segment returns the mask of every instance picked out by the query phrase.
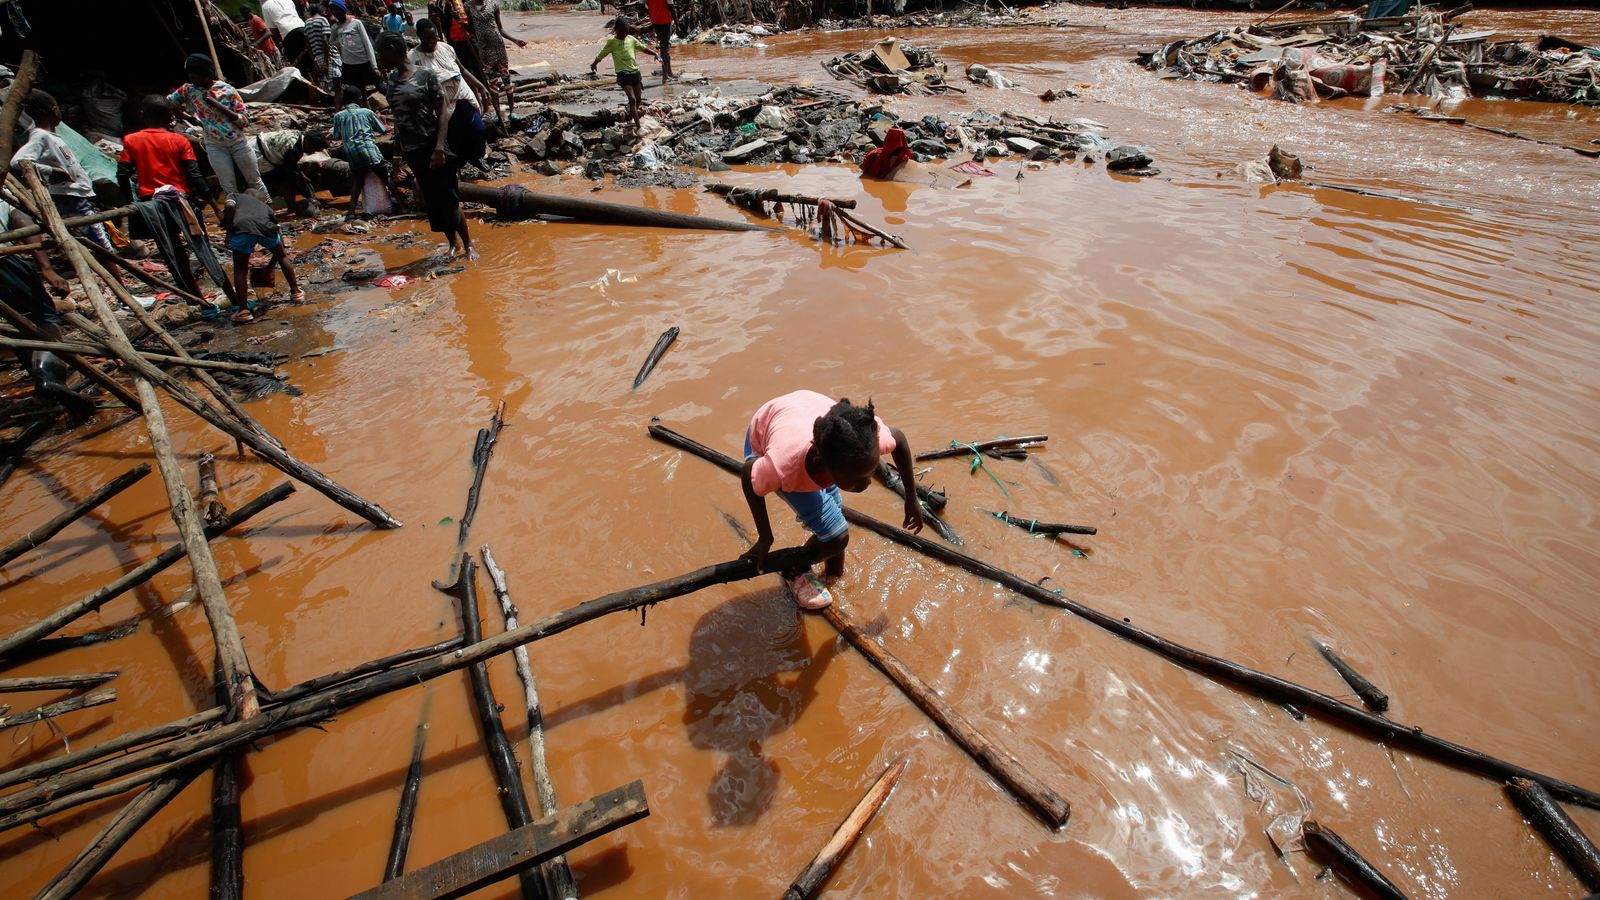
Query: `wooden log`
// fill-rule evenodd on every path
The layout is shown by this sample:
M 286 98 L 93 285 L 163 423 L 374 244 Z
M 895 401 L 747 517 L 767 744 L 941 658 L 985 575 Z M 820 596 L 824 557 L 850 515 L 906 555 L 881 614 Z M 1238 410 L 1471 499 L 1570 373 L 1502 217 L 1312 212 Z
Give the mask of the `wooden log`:
M 902 758 L 892 763 L 869 788 L 822 848 L 785 892 L 785 900 L 810 900 L 818 894 L 827 880 L 849 852 L 860 835 L 886 801 L 906 769 L 908 759 Z
M 0 107 L 0 172 L 8 172 L 15 147 L 14 143 L 17 124 L 23 101 L 31 91 L 38 72 L 39 59 L 32 49 L 24 49 L 20 61 L 4 102 Z
M 952 441 L 950 447 L 921 453 L 915 457 L 916 461 L 925 461 L 971 454 L 974 450 L 982 452 L 1042 443 L 1048 440 L 1048 435 L 1030 435 L 1014 438 L 1004 438 L 973 443 L 967 443 Z
M 524 692 L 528 729 L 529 766 L 533 777 L 535 810 L 540 815 L 552 815 L 559 807 L 546 755 L 541 705 L 526 646 L 518 646 L 511 651 L 516 671 Z M 510 596 L 504 571 L 497 564 L 488 544 L 483 544 L 480 553 L 502 613 L 505 631 L 513 631 L 519 627 L 518 610 Z M 548 896 L 564 900 L 579 897 L 576 881 L 565 856 L 558 856 L 540 865 L 539 872 Z
M 636 375 L 632 385 L 632 390 L 637 390 L 643 383 L 656 366 L 662 356 L 679 335 L 680 329 L 676 326 L 672 326 L 661 334 Z
M 203 525 L 182 473 L 154 387 L 144 378 L 135 378 L 135 384 L 143 409 L 152 449 L 167 492 L 171 518 L 177 527 L 190 564 L 194 583 L 209 624 L 233 714 L 246 720 L 260 711 L 255 682 L 236 622 L 229 607 Z M 103 320 L 108 329 L 115 327 L 115 322 Z
M 1351 666 L 1326 643 L 1314 640 L 1314 646 L 1323 657 L 1338 673 L 1369 709 L 1380 713 L 1388 710 L 1389 698 L 1385 693 Z
M 908 698 L 928 715 L 960 747 L 1048 826 L 1058 830 L 1066 825 L 1070 815 L 1070 805 L 1029 771 L 1014 756 L 981 733 L 934 690 L 912 672 L 877 640 L 866 635 L 838 601 L 822 610 L 823 616 L 852 646 L 895 683 Z
M 917 484 L 916 491 L 926 510 L 937 512 L 942 511 L 947 504 L 947 496 L 945 492 Z M 897 471 L 892 467 L 880 461 L 875 473 L 883 484 L 904 499 L 904 487 Z
M 958 546 L 962 545 L 963 541 L 950 525 L 943 520 L 929 503 L 922 499 L 922 487 L 918 485 L 918 500 L 924 520 L 942 538 Z M 875 474 L 882 483 L 903 499 L 905 498 L 905 487 L 896 469 L 880 461 L 875 470 Z
M 836 208 L 851 210 L 856 209 L 857 201 L 853 199 L 824 198 L 786 193 L 773 188 L 766 189 L 741 187 L 726 183 L 712 182 L 704 185 L 704 190 L 731 199 L 734 195 L 763 202 L 816 206 L 820 201 L 825 199 Z
M 240 803 L 242 751 L 235 750 L 219 755 L 213 767 L 212 818 L 213 849 L 211 869 L 210 900 L 240 900 L 243 896 L 243 833 Z
M 245 444 L 280 470 L 324 494 L 344 508 L 361 516 L 379 528 L 397 528 L 401 524 L 380 507 L 361 498 L 290 455 L 275 443 L 243 423 L 220 412 L 184 385 L 140 357 L 123 334 L 82 253 L 66 233 L 53 206 L 46 201 L 41 208 L 63 250 L 71 260 L 106 333 L 109 349 L 138 375 L 164 390 L 204 420 Z M 46 195 L 36 172 L 30 165 L 24 174 L 37 197 Z
M 497 793 L 509 828 L 516 829 L 529 825 L 533 818 L 515 758 L 499 712 L 500 707 L 489 683 L 486 662 L 481 661 L 468 666 L 470 690 L 484 735 L 485 747 L 498 789 Z M 463 623 L 463 637 L 470 645 L 482 640 L 481 620 L 477 606 L 476 567 L 470 555 L 463 554 L 454 595 L 460 603 Z M 543 896 L 543 883 L 538 874 L 529 869 L 519 872 L 524 900 L 540 900 Z
M 328 718 L 363 701 L 422 683 L 613 613 L 641 609 L 718 584 L 758 577 L 754 560 L 737 558 L 648 584 L 597 597 L 483 641 L 316 691 L 268 708 L 252 719 L 217 725 L 189 735 L 173 730 L 193 717 L 156 728 L 181 736 L 51 777 L 31 787 L 0 796 L 0 831 L 85 803 L 116 795 L 167 774 L 167 764 L 178 766 L 206 759 L 219 748 L 251 741 Z M 768 556 L 768 568 L 774 571 L 807 568 L 823 558 L 815 548 L 802 546 L 773 551 Z M 111 781 L 131 773 L 142 773 L 115 783 Z
M 197 461 L 200 497 L 199 504 L 202 518 L 207 526 L 215 525 L 226 517 L 227 511 L 220 498 L 220 490 L 215 469 L 215 455 L 208 452 L 201 454 Z
M 41 619 L 0 640 L 0 659 L 9 659 L 25 646 L 46 636 L 94 610 L 130 589 L 143 583 L 170 566 L 186 554 L 182 543 L 168 546 L 157 556 L 83 598 L 63 606 Z M 216 528 L 206 528 L 206 536 L 213 538 L 247 521 L 264 509 L 284 499 L 294 491 L 291 484 L 281 483 L 243 505 Z
M 72 636 L 36 640 L 10 655 L 0 660 L 0 669 L 29 662 L 67 650 L 103 643 L 125 637 L 137 631 L 138 625 L 133 622 Z M 4 778 L 4 773 L 0 773 L 0 778 Z
M 44 691 L 77 690 L 93 688 L 119 677 L 118 671 L 71 675 L 6 678 L 0 678 L 0 693 Z
M 95 366 L 85 358 L 74 353 L 62 353 L 62 360 L 131 409 L 139 410 L 138 400 L 132 391 Z M 37 340 L 48 340 L 49 336 L 39 329 L 33 322 L 4 302 L 0 300 L 0 316 L 26 337 Z
M 0 787 L 7 787 L 25 781 L 38 781 L 88 762 L 148 744 L 183 735 L 224 720 L 227 712 L 226 706 L 218 706 L 166 724 L 123 734 L 108 741 L 27 766 L 0 772 Z M 261 691 L 267 702 L 277 704 L 288 703 L 329 687 L 418 660 L 450 652 L 462 646 L 462 639 L 457 637 L 430 646 L 404 651 L 311 679 L 277 692 Z
M 1544 788 L 1537 783 L 1523 778 L 1514 778 L 1506 784 L 1506 790 L 1518 810 L 1572 869 L 1589 891 L 1600 891 L 1600 851 Z
M 1045 523 L 1035 519 L 1024 519 L 1012 516 L 1006 511 L 998 512 L 980 509 L 980 511 L 1014 527 L 1027 531 L 1032 534 L 1049 535 L 1069 534 L 1088 535 L 1097 535 L 1097 528 L 1093 526 Z
M 722 231 L 752 231 L 775 232 L 781 230 L 744 222 L 724 220 L 578 197 L 530 192 L 516 185 L 497 187 L 465 183 L 460 188 L 461 199 L 491 206 L 501 215 L 510 218 L 528 218 L 536 216 L 558 216 L 586 223 L 633 226 Z
M 186 787 L 190 784 L 200 771 L 198 766 L 172 773 L 145 790 L 119 812 L 63 870 L 36 895 L 36 900 L 64 900 L 74 895 L 90 881 L 128 840 Z
M 0 716 L 0 729 L 10 728 L 56 717 L 67 713 L 111 703 L 116 699 L 117 693 L 113 687 L 76 696 L 41 706 L 21 713 Z
M 648 816 L 649 811 L 640 780 L 629 784 L 543 818 L 420 869 L 404 877 L 356 895 L 352 900 L 429 900 L 458 897 L 511 876 L 605 834 Z
M 414 737 L 412 752 L 396 813 L 392 837 L 383 877 L 384 882 L 392 881 L 403 874 L 411 840 L 423 772 L 423 765 L 432 694 L 432 684 L 425 689 L 420 716 Z
M 1538 782 L 1559 799 L 1600 810 L 1600 793 L 1532 770 L 1426 733 L 1421 727 L 1400 724 L 1344 702 L 1316 690 L 1183 645 L 1136 626 L 1126 619 L 1114 617 L 945 545 L 889 525 L 849 507 L 842 508 L 847 520 L 889 539 L 994 582 L 1044 604 L 1061 608 L 1185 667 L 1273 703 L 1289 703 L 1302 707 L 1377 741 L 1428 756 L 1440 762 L 1501 780 L 1522 777 Z M 730 457 L 655 423 L 648 427 L 653 438 L 696 454 L 736 475 L 742 467 Z
M 129 205 L 112 209 L 66 219 L 64 223 L 70 230 L 123 218 L 136 212 L 135 206 Z M 0 244 L 22 241 L 44 234 L 48 229 L 41 223 L 0 232 Z
M 1313 820 L 1307 820 L 1302 827 L 1302 836 L 1309 852 L 1325 864 L 1330 866 L 1343 878 L 1358 890 L 1367 892 L 1381 900 L 1405 900 L 1406 895 L 1337 834 Z
M 888 244 L 900 249 L 911 249 L 900 237 L 888 233 L 862 220 L 853 214 L 841 209 L 834 208 L 832 213 L 848 224 L 859 230 L 878 238 Z
M 0 549 L 0 568 L 42 544 L 93 509 L 139 481 L 150 473 L 149 464 L 140 464 L 97 489 L 81 502 L 28 532 L 24 535 Z
M 207 369 L 273 377 L 278 374 L 275 368 L 227 361 L 190 358 L 141 351 L 141 356 L 155 364 L 198 369 Z M 92 343 L 43 341 L 6 337 L 0 337 L 0 347 L 28 350 L 48 351 L 59 354 L 72 353 L 87 357 L 110 357 L 114 355 L 103 346 L 97 346 Z
M 458 523 L 458 536 L 448 583 L 434 582 L 433 586 L 437 589 L 448 593 L 458 589 L 460 580 L 458 562 L 464 555 L 467 538 L 479 503 L 487 466 L 499 434 L 504 425 L 504 400 L 497 403 L 488 427 L 479 429 L 476 436 L 471 457 L 473 472 L 464 511 Z

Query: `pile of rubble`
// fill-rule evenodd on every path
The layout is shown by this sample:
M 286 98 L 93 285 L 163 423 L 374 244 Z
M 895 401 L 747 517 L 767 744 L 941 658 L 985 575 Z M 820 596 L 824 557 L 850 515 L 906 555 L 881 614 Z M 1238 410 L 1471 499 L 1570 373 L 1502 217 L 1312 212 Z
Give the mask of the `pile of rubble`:
M 936 58 L 931 50 L 900 44 L 896 38 L 888 37 L 857 53 L 828 60 L 822 67 L 837 79 L 847 81 L 880 94 L 932 94 L 960 90 L 945 82 L 946 64 Z
M 1136 58 L 1138 62 L 1166 77 L 1232 82 L 1297 103 L 1348 96 L 1372 96 L 1384 93 L 1413 93 L 1448 99 L 1487 96 L 1600 105 L 1600 50 L 1549 36 L 1535 42 L 1505 40 L 1493 30 L 1463 30 L 1455 20 L 1471 11 L 1469 7 L 1445 13 L 1425 8 L 1418 14 L 1365 19 L 1349 15 L 1224 30 L 1192 40 L 1179 40 Z

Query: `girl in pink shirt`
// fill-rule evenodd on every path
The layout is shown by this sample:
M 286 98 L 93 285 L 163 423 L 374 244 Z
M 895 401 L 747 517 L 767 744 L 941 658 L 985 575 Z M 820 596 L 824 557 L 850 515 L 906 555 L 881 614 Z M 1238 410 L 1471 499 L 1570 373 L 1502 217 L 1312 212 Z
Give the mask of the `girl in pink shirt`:
M 764 497 L 775 492 L 793 508 L 800 523 L 813 533 L 806 545 L 825 555 L 825 574 L 832 579 L 842 574 L 849 527 L 843 516 L 840 489 L 857 493 L 866 489 L 882 455 L 891 455 L 904 483 L 914 484 L 911 449 L 903 433 L 875 416 L 872 401 L 862 408 L 845 399 L 834 401 L 817 392 L 801 390 L 767 401 L 754 415 L 746 435 L 741 483 L 759 534 L 756 543 L 747 553 L 763 570 L 773 537 Z M 809 571 L 782 573 L 804 608 L 821 609 L 831 603 L 831 595 Z M 907 494 L 904 527 L 913 532 L 920 531 L 923 521 L 914 491 Z

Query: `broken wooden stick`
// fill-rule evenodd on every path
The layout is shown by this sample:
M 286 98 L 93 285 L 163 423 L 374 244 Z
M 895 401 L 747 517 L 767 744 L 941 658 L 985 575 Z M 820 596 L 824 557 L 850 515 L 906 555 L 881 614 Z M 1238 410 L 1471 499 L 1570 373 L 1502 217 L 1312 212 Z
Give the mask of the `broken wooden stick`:
M 1059 829 L 1065 826 L 1070 816 L 1070 805 L 1024 767 L 1020 761 L 980 732 L 935 691 L 913 673 L 877 640 L 866 636 L 840 603 L 836 602 L 822 610 L 823 616 L 852 646 L 895 683 L 908 698 L 928 715 L 959 746 L 1052 829 Z
M 1326 643 L 1319 641 L 1313 641 L 1315 647 L 1325 660 L 1329 663 L 1369 709 L 1380 713 L 1386 711 L 1389 705 L 1388 696 L 1341 657 Z
M 900 237 L 888 233 L 862 220 L 853 214 L 842 209 L 832 208 L 833 214 L 853 228 L 877 238 L 890 245 L 900 249 L 911 249 Z
M 23 554 L 37 547 L 95 508 L 147 476 L 151 470 L 149 464 L 140 464 L 97 489 L 81 502 L 0 549 L 0 566 L 4 566 Z
M 0 831 L 89 802 L 116 795 L 169 774 L 174 768 L 209 759 L 221 749 L 325 720 L 361 702 L 428 681 L 609 614 L 643 608 L 718 584 L 754 578 L 760 574 L 753 559 L 738 558 L 644 585 L 606 594 L 479 642 L 308 693 L 295 692 L 296 700 L 273 704 L 253 719 L 218 724 L 190 734 L 195 722 L 210 715 L 212 723 L 222 718 L 222 708 L 147 730 L 174 737 L 81 768 L 56 774 L 34 785 L 0 797 Z M 767 558 L 769 571 L 799 570 L 821 561 L 822 555 L 814 547 L 802 546 L 772 551 Z
M 56 717 L 68 713 L 109 703 L 116 699 L 117 693 L 113 687 L 104 689 L 43 705 L 34 709 L 19 713 L 0 716 L 0 729 L 15 727 Z
M 975 452 L 985 453 L 991 450 L 998 450 L 1047 442 L 1049 436 L 1040 434 L 1013 438 L 1001 438 L 993 440 L 970 443 L 951 441 L 948 448 L 924 452 L 916 455 L 915 461 L 925 461 L 965 455 Z
M 434 582 L 433 587 L 449 594 L 459 583 L 459 560 L 463 557 L 467 539 L 479 502 L 487 466 L 493 451 L 494 445 L 504 424 L 504 400 L 498 402 L 487 427 L 478 429 L 471 457 L 473 475 L 467 496 L 465 509 L 458 523 L 458 536 L 448 583 Z
M 662 356 L 679 335 L 680 329 L 676 326 L 671 326 L 660 335 L 638 372 L 633 382 L 632 389 L 637 390 L 643 383 L 656 366 Z
M 559 807 L 546 756 L 541 706 L 526 646 L 518 646 L 511 651 L 518 677 L 524 690 L 528 727 L 529 764 L 533 779 L 536 810 L 541 815 L 553 814 Z M 505 631 L 513 631 L 519 627 L 518 610 L 510 596 L 504 571 L 496 563 L 489 545 L 484 544 L 480 552 L 502 612 Z M 539 871 L 549 895 L 557 900 L 579 897 L 576 881 L 564 856 L 558 856 L 541 865 Z
M 28 662 L 66 650 L 103 643 L 131 635 L 138 629 L 138 622 L 129 623 L 70 636 L 39 639 L 0 659 L 0 669 Z
M 712 182 L 704 185 L 704 190 L 727 198 L 731 201 L 747 199 L 759 202 L 817 206 L 823 199 L 837 208 L 852 210 L 856 208 L 858 202 L 853 199 L 824 198 L 786 193 L 773 188 L 753 188 L 741 187 L 726 183 Z
M 273 368 L 229 361 L 186 358 L 171 355 L 140 351 L 142 356 L 147 360 L 159 365 L 236 372 L 276 378 L 277 372 Z M 103 346 L 79 341 L 74 342 L 37 340 L 0 336 L 0 347 L 34 351 L 46 351 L 58 354 L 69 353 L 84 357 L 111 357 L 115 355 Z
M 1600 852 L 1570 817 L 1540 784 L 1523 778 L 1515 778 L 1506 783 L 1506 790 L 1518 810 L 1572 869 L 1582 883 L 1591 891 L 1600 891 Z
M 932 489 L 917 483 L 916 491 L 926 510 L 937 512 L 942 511 L 947 504 L 947 496 L 944 491 Z M 904 499 L 904 487 L 897 470 L 880 460 L 875 474 L 883 484 Z
M 1405 900 L 1406 895 L 1336 833 L 1311 820 L 1302 825 L 1302 837 L 1309 852 L 1325 864 L 1330 866 L 1343 878 L 1350 883 L 1359 891 L 1365 891 L 1382 900 Z
M 73 675 L 6 678 L 0 678 L 0 693 L 72 690 L 83 690 L 99 686 L 118 677 L 120 673 L 114 671 Z
M 243 900 L 243 835 L 240 796 L 242 791 L 241 770 L 244 751 L 236 749 L 219 755 L 213 767 L 212 816 L 213 851 L 212 855 L 210 900 Z
M 207 452 L 201 454 L 197 461 L 200 494 L 199 505 L 202 518 L 207 526 L 213 526 L 225 519 L 227 511 L 220 498 L 220 491 L 215 467 L 216 459 L 214 454 Z
M 395 817 L 394 829 L 382 881 L 388 882 L 400 877 L 404 872 L 412 834 L 423 772 L 423 765 L 433 686 L 429 684 L 425 690 L 411 755 Z
M 1305 686 L 1178 643 L 1134 625 L 1128 619 L 1114 617 L 953 548 L 890 525 L 847 506 L 842 508 L 846 519 L 888 539 L 965 570 L 1039 602 L 1065 610 L 1180 665 L 1274 703 L 1293 703 L 1381 742 L 1423 754 L 1441 762 L 1502 780 L 1520 776 L 1537 782 L 1562 800 L 1600 810 L 1600 792 L 1546 775 L 1429 734 L 1419 727 L 1408 727 Z M 732 458 L 656 423 L 647 428 L 654 439 L 690 452 L 737 475 L 742 467 Z
M 1062 534 L 1097 535 L 1097 528 L 1093 526 L 1045 523 L 1035 519 L 1024 519 L 1012 516 L 1006 511 L 998 512 L 980 509 L 979 511 L 991 516 L 1004 523 L 1035 534 L 1052 536 Z
M 121 810 L 61 872 L 36 895 L 36 900 L 66 900 L 84 887 L 129 839 L 186 787 L 192 782 L 202 768 L 198 766 L 175 772 L 149 787 Z
M 59 608 L 43 618 L 0 640 L 0 659 L 9 660 L 23 648 L 91 612 L 130 589 L 144 583 L 185 556 L 183 543 L 170 545 L 155 557 L 85 597 Z M 244 523 L 266 508 L 288 497 L 294 490 L 290 483 L 284 482 L 254 498 L 229 516 L 216 527 L 208 527 L 205 531 L 207 538 L 214 538 Z
M 871 786 L 817 854 L 786 891 L 784 900 L 810 900 L 818 894 L 824 884 L 851 849 L 857 839 L 888 798 L 907 766 L 907 758 L 902 758 L 892 763 Z
M 413 900 L 460 897 L 564 853 L 609 832 L 646 817 L 649 811 L 640 780 L 633 782 L 499 836 L 358 895 L 351 900 Z
M 963 544 L 962 539 L 937 513 L 930 503 L 923 499 L 922 494 L 925 489 L 918 484 L 918 500 L 924 520 L 944 539 L 958 546 Z M 875 474 L 883 484 L 903 499 L 905 498 L 905 487 L 896 469 L 880 461 L 875 470 Z M 942 491 L 938 496 L 943 497 Z
M 484 735 L 485 747 L 496 782 L 500 803 L 511 830 L 531 824 L 533 818 L 515 758 L 499 712 L 500 708 L 489 683 L 486 660 L 468 666 L 470 689 Z M 476 566 L 469 554 L 463 554 L 454 595 L 461 605 L 464 639 L 470 644 L 482 641 L 481 621 L 477 607 Z M 543 882 L 538 874 L 530 869 L 519 872 L 524 900 L 540 900 L 543 896 Z
M 79 247 L 65 230 L 36 173 L 30 165 L 24 173 L 37 198 L 42 198 L 41 208 L 63 251 L 70 259 L 103 328 L 109 349 L 139 376 L 161 388 L 201 418 L 243 443 L 276 467 L 380 528 L 397 528 L 401 524 L 380 507 L 361 498 L 289 454 L 275 443 L 250 427 L 218 410 L 183 384 L 139 356 L 122 332 Z

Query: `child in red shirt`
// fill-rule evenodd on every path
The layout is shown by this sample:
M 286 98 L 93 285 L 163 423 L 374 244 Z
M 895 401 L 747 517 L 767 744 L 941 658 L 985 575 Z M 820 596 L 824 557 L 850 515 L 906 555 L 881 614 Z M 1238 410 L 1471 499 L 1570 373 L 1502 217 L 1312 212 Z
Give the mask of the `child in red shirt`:
M 142 103 L 143 129 L 126 135 L 123 141 L 123 151 L 118 160 L 117 181 L 125 194 L 132 195 L 129 182 L 136 182 L 137 199 L 147 200 L 161 187 L 170 185 L 204 204 L 212 205 L 212 194 L 202 174 L 192 145 L 187 138 L 170 130 L 174 115 L 170 102 L 163 95 L 146 95 Z

